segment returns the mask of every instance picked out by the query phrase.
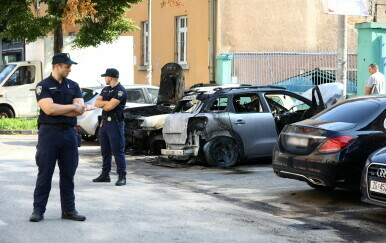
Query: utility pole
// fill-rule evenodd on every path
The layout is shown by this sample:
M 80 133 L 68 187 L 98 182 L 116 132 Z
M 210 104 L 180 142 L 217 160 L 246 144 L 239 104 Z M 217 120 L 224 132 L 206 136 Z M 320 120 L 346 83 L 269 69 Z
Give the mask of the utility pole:
M 151 12 L 152 6 L 152 0 L 148 0 L 148 42 L 147 55 L 148 59 L 147 72 L 147 83 L 150 85 L 152 85 L 152 10 Z
M 346 98 L 347 90 L 347 15 L 338 15 L 338 41 L 337 45 L 338 49 L 337 64 L 336 83 L 342 83 L 343 85 L 343 94 L 342 98 L 344 99 Z

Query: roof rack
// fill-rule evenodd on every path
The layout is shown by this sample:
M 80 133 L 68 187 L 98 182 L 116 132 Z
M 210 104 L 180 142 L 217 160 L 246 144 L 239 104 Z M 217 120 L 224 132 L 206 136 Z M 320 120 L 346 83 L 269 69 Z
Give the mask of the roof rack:
M 214 89 L 214 91 L 219 92 L 228 92 L 235 89 L 249 89 L 266 88 L 283 89 L 283 90 L 287 89 L 285 87 L 270 85 L 259 85 L 255 86 L 246 86 L 223 88 L 221 87 Z

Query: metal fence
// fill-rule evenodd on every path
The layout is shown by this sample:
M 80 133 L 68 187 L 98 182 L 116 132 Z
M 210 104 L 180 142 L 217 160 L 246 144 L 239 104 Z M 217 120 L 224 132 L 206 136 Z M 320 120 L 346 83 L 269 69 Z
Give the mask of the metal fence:
M 335 78 L 337 63 L 337 51 L 319 51 L 299 51 L 277 52 L 244 52 L 228 54 L 232 56 L 232 68 L 231 75 L 232 83 L 240 83 L 264 85 L 270 84 L 284 86 L 289 90 L 296 92 L 303 92 L 319 84 L 335 82 Z M 356 94 L 357 73 L 357 54 L 348 53 L 347 93 L 352 94 Z

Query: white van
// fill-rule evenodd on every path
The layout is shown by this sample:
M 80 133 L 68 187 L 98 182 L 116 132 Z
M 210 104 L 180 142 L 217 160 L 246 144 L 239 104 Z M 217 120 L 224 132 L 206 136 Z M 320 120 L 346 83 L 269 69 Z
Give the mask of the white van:
M 42 80 L 42 64 L 39 62 L 17 62 L 13 63 L 8 63 L 0 72 L 0 118 L 29 117 L 36 116 L 38 113 L 38 106 L 36 101 L 35 90 L 36 84 Z

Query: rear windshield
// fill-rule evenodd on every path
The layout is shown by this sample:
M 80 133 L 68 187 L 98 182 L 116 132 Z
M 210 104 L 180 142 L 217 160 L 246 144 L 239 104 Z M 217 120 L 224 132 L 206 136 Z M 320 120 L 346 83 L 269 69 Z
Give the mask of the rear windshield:
M 313 117 L 313 119 L 317 120 L 330 121 L 340 122 L 355 123 L 360 123 L 375 115 L 380 106 L 380 105 L 370 100 L 364 100 L 362 101 L 356 101 L 340 104 L 336 106 L 333 106 L 325 110 Z
M 84 102 L 87 102 L 97 95 L 99 94 L 95 91 L 91 89 L 83 88 L 81 89 L 82 93 L 82 97 L 83 95 Z

